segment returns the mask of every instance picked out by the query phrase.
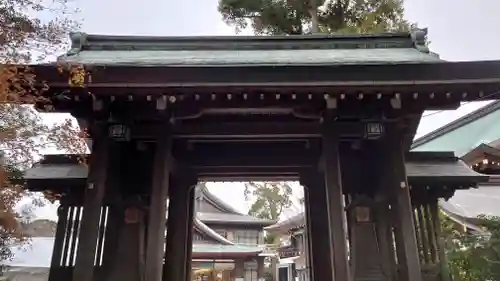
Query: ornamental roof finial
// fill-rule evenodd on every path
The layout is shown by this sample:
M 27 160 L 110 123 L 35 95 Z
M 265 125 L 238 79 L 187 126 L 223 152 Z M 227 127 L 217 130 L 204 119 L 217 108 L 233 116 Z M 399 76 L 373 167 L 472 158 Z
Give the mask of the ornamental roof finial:
M 428 28 L 418 28 L 414 27 L 410 32 L 413 43 L 414 41 L 415 48 L 424 53 L 429 53 L 430 51 L 427 45 L 427 40 Z
M 87 38 L 87 34 L 82 32 L 72 32 L 70 33 L 71 47 L 67 55 L 73 55 L 78 53 L 82 50 L 83 46 L 85 43 Z

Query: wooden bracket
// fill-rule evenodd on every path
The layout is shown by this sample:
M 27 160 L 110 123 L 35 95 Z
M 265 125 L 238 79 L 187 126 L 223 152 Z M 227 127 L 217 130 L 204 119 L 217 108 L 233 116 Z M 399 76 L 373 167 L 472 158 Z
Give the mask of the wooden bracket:
M 156 99 L 156 109 L 159 110 L 166 110 L 167 106 L 167 96 L 163 96 Z

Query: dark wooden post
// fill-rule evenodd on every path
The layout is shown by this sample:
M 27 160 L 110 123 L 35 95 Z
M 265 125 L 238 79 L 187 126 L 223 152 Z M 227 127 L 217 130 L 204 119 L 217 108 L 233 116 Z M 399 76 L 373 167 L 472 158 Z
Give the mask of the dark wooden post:
M 435 233 L 437 252 L 439 262 L 441 279 L 443 281 L 451 281 L 450 271 L 449 270 L 445 252 L 445 241 L 441 234 L 440 212 L 438 205 L 438 199 L 436 198 L 430 202 L 429 206 L 429 210 Z
M 103 271 L 107 279 L 114 269 L 120 244 L 119 238 L 122 227 L 123 216 L 122 207 L 122 197 L 121 188 L 123 187 L 122 182 L 122 168 L 120 163 L 127 161 L 127 155 L 124 150 L 123 143 L 122 143 L 112 147 L 110 157 L 116 164 L 108 166 L 108 178 L 106 184 L 106 191 L 103 205 L 107 205 L 108 209 L 105 228 L 104 239 L 102 262 Z
M 383 271 L 385 276 L 390 276 L 391 280 L 396 280 L 397 273 L 395 257 L 394 250 L 394 242 L 392 228 L 390 221 L 390 212 L 388 203 L 385 199 L 381 202 L 377 202 L 376 205 L 375 216 L 376 226 L 376 230 L 379 241 L 378 242 L 380 250 L 380 257 Z
M 242 259 L 235 259 L 234 263 L 233 275 L 235 281 L 243 281 L 244 279 L 244 260 Z
M 190 206 L 189 201 L 195 202 L 189 197 L 194 196 L 194 192 L 190 187 L 196 183 L 196 178 L 177 177 L 172 179 L 169 191 L 169 201 L 166 244 L 166 256 L 163 276 L 163 280 L 169 281 L 186 280 L 186 269 L 188 261 L 188 229 L 190 224 L 192 224 L 192 212 L 189 211 Z
M 190 281 L 192 272 L 192 257 L 193 235 L 193 228 L 195 212 L 195 190 L 195 186 L 190 187 L 188 198 L 188 213 L 189 211 L 188 218 L 187 228 L 186 247 L 186 271 L 185 273 L 186 281 Z M 196 182 L 196 180 L 192 180 L 192 182 Z
M 388 162 L 387 169 L 387 174 L 389 181 L 389 193 L 392 198 L 392 209 L 395 229 L 396 243 L 396 247 L 400 280 L 405 281 L 422 281 L 422 276 L 413 218 L 413 208 L 411 203 L 409 187 L 406 175 L 404 153 L 404 149 L 402 145 L 402 136 L 396 127 L 390 127 L 388 133 L 386 145 Z
M 119 236 L 121 229 L 122 225 L 123 215 L 121 211 L 119 210 L 120 208 L 114 201 L 110 206 L 108 210 L 108 216 L 106 222 L 105 242 L 104 246 L 103 261 L 103 266 L 107 268 L 114 266 L 114 262 L 119 245 Z M 117 199 L 121 195 L 119 195 L 115 195 Z
M 130 188 L 136 186 L 147 187 L 151 185 L 147 176 L 142 176 L 141 165 L 149 166 L 152 171 L 152 150 L 145 150 L 139 153 L 149 155 L 148 163 L 134 160 L 137 156 L 136 146 L 132 143 L 120 142 L 112 152 L 114 165 L 109 167 L 105 202 L 107 211 L 106 230 L 103 238 L 104 244 L 102 262 L 104 275 L 100 275 L 100 280 L 113 281 L 142 280 L 145 276 L 145 260 L 146 226 L 147 222 L 145 214 L 148 202 L 144 201 L 140 193 L 135 192 Z M 136 170 L 140 173 L 136 174 L 129 172 Z
M 106 128 L 105 124 L 100 124 L 93 133 L 93 147 L 89 163 L 89 171 L 88 182 L 86 186 L 81 224 L 78 240 L 78 247 L 76 256 L 75 267 L 73 273 L 73 281 L 89 281 L 93 280 L 95 255 L 99 231 L 99 226 L 102 203 L 105 191 L 109 151 L 109 139 L 106 133 Z
M 426 228 L 427 238 L 429 242 L 431 259 L 432 264 L 436 265 L 439 259 L 437 251 L 437 239 L 436 232 L 434 228 L 434 224 L 432 220 L 431 208 L 430 206 L 434 200 L 430 200 L 432 201 L 424 205 L 424 210 L 423 208 Z
M 328 207 L 328 213 L 329 225 L 331 232 L 331 241 L 330 245 L 333 255 L 334 275 L 336 280 L 341 280 L 350 281 L 350 275 L 347 248 L 346 229 L 344 206 L 343 207 L 344 198 L 342 189 L 340 169 L 339 145 L 338 130 L 336 129 L 335 122 L 331 116 L 327 116 L 324 121 L 322 150 L 323 148 L 323 158 L 324 164 L 323 171 L 325 176 L 326 192 L 326 196 Z
M 320 173 L 311 173 L 309 174 L 302 174 L 300 180 L 302 185 L 306 187 L 304 190 L 305 197 L 306 221 L 307 228 L 309 232 L 309 240 L 310 254 L 309 258 L 310 264 L 310 276 L 311 280 L 324 280 L 329 281 L 334 280 L 334 274 L 332 250 L 330 246 L 330 229 L 328 226 L 328 208 L 326 200 L 326 190 L 324 182 Z
M 362 280 L 377 277 L 383 277 L 382 266 L 382 260 L 380 255 L 379 240 L 376 231 L 376 222 L 373 215 L 374 211 L 374 204 L 373 199 L 365 195 L 353 194 L 351 197 L 351 204 L 348 210 L 349 216 L 349 221 L 351 245 L 350 249 L 352 274 L 354 280 Z
M 50 269 L 49 274 L 49 280 L 56 280 L 56 271 L 61 268 L 61 262 L 63 254 L 63 247 L 66 234 L 66 230 L 68 221 L 68 215 L 69 207 L 67 203 L 66 197 L 63 197 L 60 202 L 60 205 L 57 211 L 58 221 L 56 230 L 53 250 Z
M 264 257 L 259 257 L 261 256 L 257 257 L 257 280 L 259 281 L 263 281 L 264 279 Z
M 308 187 L 304 185 L 301 180 L 302 187 L 303 185 L 304 195 L 304 201 L 305 211 L 304 209 L 305 217 L 304 215 L 305 221 L 305 241 L 306 245 L 305 249 L 306 271 L 308 277 L 308 281 L 312 281 L 313 279 L 313 274 L 312 270 L 313 262 L 313 252 L 311 234 L 310 213 L 311 209 L 307 207 L 309 204 L 310 200 L 306 190 Z
M 164 251 L 166 216 L 166 204 L 169 185 L 169 178 L 171 169 L 170 165 L 172 161 L 171 158 L 171 139 L 167 130 L 163 130 L 156 144 L 154 161 L 153 176 L 153 183 L 150 196 L 147 232 L 145 276 L 145 281 L 160 281 L 162 278 L 162 274 Z

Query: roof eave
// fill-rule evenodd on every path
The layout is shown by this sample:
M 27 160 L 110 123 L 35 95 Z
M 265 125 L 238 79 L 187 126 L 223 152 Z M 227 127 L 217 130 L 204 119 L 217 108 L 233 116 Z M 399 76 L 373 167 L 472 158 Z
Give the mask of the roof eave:
M 225 245 L 235 245 L 235 243 L 231 241 L 230 241 L 213 230 L 197 218 L 193 218 L 194 227 L 199 229 L 200 231 L 218 242 L 219 242 Z
M 263 252 L 262 251 L 250 252 L 194 252 L 193 250 L 192 256 L 193 254 L 193 258 L 211 258 L 209 259 L 216 258 L 232 258 L 243 257 L 254 256 L 258 255 Z
M 300 212 L 286 220 L 279 222 L 264 228 L 264 230 L 271 232 L 284 234 L 285 233 L 286 233 L 291 229 L 300 227 L 304 225 L 305 225 L 305 221 L 304 212 Z
M 479 219 L 475 218 L 470 218 L 459 215 L 449 211 L 444 208 L 440 208 L 446 216 L 456 223 L 457 223 L 470 229 L 481 232 L 485 232 L 483 228 L 482 227 L 481 222 Z
M 425 176 L 420 176 L 412 182 L 417 183 L 427 183 L 431 181 L 437 184 L 443 183 L 441 184 L 454 184 L 461 185 L 465 188 L 475 187 L 479 184 L 488 182 L 490 176 L 484 175 L 479 174 L 475 176 L 444 176 L 440 177 L 432 176 L 427 177 Z
M 500 150 L 487 144 L 482 143 L 461 157 L 462 160 L 464 161 L 468 164 L 473 164 L 474 160 L 481 156 L 487 155 L 491 155 L 500 158 Z
M 210 219 L 206 220 L 200 219 L 202 222 L 207 223 L 216 223 L 232 225 L 249 225 L 262 226 L 266 227 L 272 225 L 276 223 L 276 221 L 270 220 L 246 220 L 236 221 L 218 220 Z

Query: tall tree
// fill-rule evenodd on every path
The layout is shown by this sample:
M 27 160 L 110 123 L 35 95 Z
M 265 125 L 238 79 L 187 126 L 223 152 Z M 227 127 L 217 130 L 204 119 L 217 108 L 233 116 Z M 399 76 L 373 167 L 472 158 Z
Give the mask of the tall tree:
M 257 0 L 219 0 L 218 9 L 226 23 L 234 27 L 237 32 L 250 26 L 257 35 L 280 35 L 307 34 L 315 32 L 330 33 L 371 33 L 408 30 L 411 26 L 404 18 L 403 0 Z
M 326 33 L 371 33 L 387 31 L 401 31 L 410 29 L 411 25 L 403 18 L 404 13 L 403 0 L 219 0 L 218 9 L 226 23 L 232 26 L 238 31 L 250 26 L 257 35 L 283 35 L 306 34 L 319 31 Z M 291 203 L 290 199 L 291 189 L 288 185 L 282 185 L 282 183 L 249 183 L 244 194 L 249 195 L 249 187 L 253 190 L 255 200 L 251 206 L 250 213 L 262 217 L 274 219 L 278 218 L 283 207 L 289 207 Z
M 292 195 L 292 189 L 290 185 L 285 182 L 250 182 L 245 184 L 244 194 L 246 200 L 252 202 L 249 209 L 248 214 L 259 218 L 271 220 L 278 220 L 285 209 L 290 207 L 292 203 L 290 196 Z M 272 244 L 276 243 L 276 236 L 269 234 L 265 238 L 267 244 Z
M 19 179 L 20 173 L 38 159 L 41 153 L 48 148 L 61 149 L 69 153 L 83 153 L 86 148 L 84 142 L 77 137 L 82 133 L 70 120 L 62 120 L 53 124 L 45 124 L 40 116 L 30 104 L 44 100 L 40 89 L 35 87 L 36 78 L 29 68 L 20 66 L 38 62 L 54 55 L 63 48 L 68 37 L 68 31 L 75 29 L 77 25 L 73 19 L 76 12 L 66 0 L 9 0 L 0 2 L 0 148 L 2 161 L 0 165 L 0 261 L 10 258 L 12 254 L 10 247 L 13 242 L 26 239 L 19 227 L 25 209 L 19 210 L 18 206 L 19 200 L 31 196 L 23 187 L 23 183 Z M 36 197 L 32 197 L 35 205 L 41 203 Z
M 246 200 L 253 200 L 249 210 L 249 215 L 264 219 L 273 220 L 278 220 L 283 211 L 287 208 L 290 207 L 292 203 L 289 196 L 292 194 L 292 188 L 285 182 L 250 182 L 245 184 L 245 188 L 244 192 Z
M 250 182 L 245 184 L 244 194 L 247 201 L 252 201 L 248 214 L 259 218 L 271 220 L 278 220 L 285 209 L 291 206 L 292 202 L 290 197 L 292 194 L 292 188 L 287 182 Z M 271 233 L 266 233 L 265 240 L 264 242 L 269 245 L 279 246 L 279 237 Z M 276 268 L 278 261 L 277 257 L 271 257 L 270 260 L 271 266 L 270 274 L 272 280 L 276 280 Z

